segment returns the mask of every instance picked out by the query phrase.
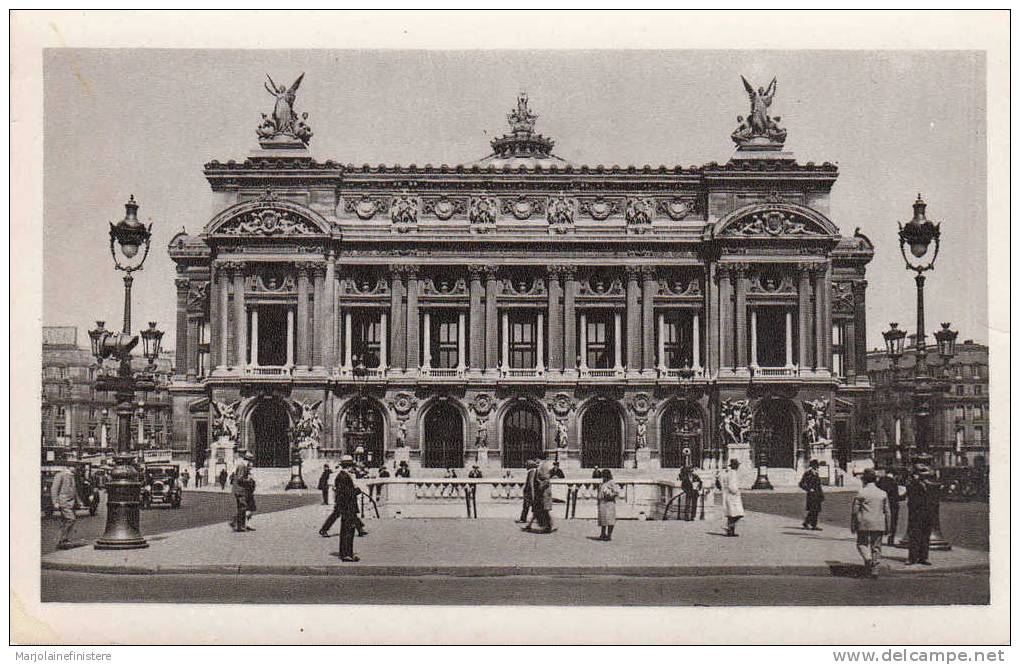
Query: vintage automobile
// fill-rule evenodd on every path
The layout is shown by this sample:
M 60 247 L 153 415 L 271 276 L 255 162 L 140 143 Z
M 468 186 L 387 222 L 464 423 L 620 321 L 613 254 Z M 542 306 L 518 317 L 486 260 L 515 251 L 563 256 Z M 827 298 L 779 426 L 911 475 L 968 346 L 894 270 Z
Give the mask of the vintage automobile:
M 177 464 L 156 463 L 158 464 L 145 464 L 142 475 L 141 506 L 146 509 L 156 503 L 167 505 L 174 509 L 181 508 L 182 492 L 179 478 L 180 468 Z
M 100 491 L 94 482 L 91 464 L 87 462 L 69 462 L 64 465 L 45 465 L 41 467 L 41 510 L 49 518 L 54 511 L 51 495 L 51 488 L 53 480 L 59 471 L 68 465 L 72 466 L 76 477 L 77 495 L 75 505 L 75 511 L 87 510 L 92 517 L 96 514 L 100 501 Z

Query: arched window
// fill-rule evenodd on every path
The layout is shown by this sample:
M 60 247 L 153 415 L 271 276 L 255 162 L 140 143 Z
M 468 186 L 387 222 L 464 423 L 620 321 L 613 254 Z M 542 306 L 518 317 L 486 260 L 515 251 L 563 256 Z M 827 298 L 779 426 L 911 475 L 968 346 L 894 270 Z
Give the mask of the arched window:
M 686 460 L 693 467 L 700 467 L 702 462 L 702 447 L 704 427 L 701 413 L 696 405 L 688 401 L 674 401 L 663 413 L 660 420 L 660 463 L 663 468 L 681 468 Z
M 535 407 L 526 402 L 521 402 L 511 407 L 507 412 L 503 421 L 502 454 L 502 467 L 507 468 L 519 468 L 524 467 L 527 460 L 541 457 L 543 450 L 543 431 L 542 420 Z
M 621 418 L 618 408 L 610 401 L 599 401 L 587 409 L 583 415 L 581 432 L 582 468 L 622 468 L 623 435 Z
M 455 406 L 447 402 L 440 402 L 426 413 L 424 420 L 422 446 L 422 467 L 427 468 L 462 468 L 464 463 L 463 421 L 460 413 Z

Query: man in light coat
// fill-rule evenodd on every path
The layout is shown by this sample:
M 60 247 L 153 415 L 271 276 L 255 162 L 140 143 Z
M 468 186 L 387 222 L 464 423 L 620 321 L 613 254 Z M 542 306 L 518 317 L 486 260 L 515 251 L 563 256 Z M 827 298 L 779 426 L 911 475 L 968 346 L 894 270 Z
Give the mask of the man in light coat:
M 740 479 L 738 471 L 740 462 L 734 458 L 729 460 L 729 467 L 716 481 L 717 487 L 722 491 L 724 514 L 727 519 L 725 536 L 730 537 L 737 537 L 735 530 L 736 524 L 745 515 L 739 485 Z
M 76 521 L 75 506 L 77 491 L 75 475 L 71 467 L 65 466 L 57 474 L 52 481 L 51 490 L 51 498 L 54 509 L 59 513 L 60 523 L 59 539 L 56 548 L 61 549 L 69 549 L 76 546 L 70 542 L 70 536 Z
M 857 548 L 864 562 L 866 573 L 873 578 L 877 578 L 881 555 L 882 540 L 888 528 L 889 522 L 889 501 L 887 493 L 875 484 L 877 476 L 874 470 L 869 468 L 861 474 L 862 487 L 852 502 L 851 531 L 857 534 Z

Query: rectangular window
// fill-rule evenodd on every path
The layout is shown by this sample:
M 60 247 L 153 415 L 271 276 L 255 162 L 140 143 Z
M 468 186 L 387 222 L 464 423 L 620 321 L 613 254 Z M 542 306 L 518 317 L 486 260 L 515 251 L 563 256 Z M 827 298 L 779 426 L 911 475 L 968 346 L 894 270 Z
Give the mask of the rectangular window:
M 956 407 L 956 418 L 959 420 L 963 420 L 965 417 L 964 408 L 962 405 Z
M 381 334 L 380 313 L 373 311 L 354 312 L 352 323 L 352 360 L 356 365 L 359 360 L 368 368 L 378 368 L 381 361 Z
M 615 315 L 610 312 L 591 312 L 586 315 L 586 328 L 585 332 L 587 347 L 584 351 L 587 367 L 594 369 L 612 369 L 615 365 Z
M 974 426 L 974 435 L 975 443 L 981 444 L 985 443 L 984 432 L 984 426 Z
M 532 368 L 537 366 L 537 347 L 536 338 L 537 318 L 535 314 L 529 313 L 518 313 L 509 315 L 510 340 L 509 338 L 510 366 L 514 368 Z
M 694 361 L 693 346 L 694 342 L 693 329 L 694 313 L 686 310 L 675 310 L 663 314 L 664 340 L 663 338 L 664 363 L 666 367 L 674 369 L 686 366 L 691 367 Z
M 961 385 L 958 385 L 955 387 L 956 395 L 961 396 L 965 395 L 965 386 Z
M 975 395 L 979 395 L 983 394 L 983 388 L 980 384 L 975 384 L 973 387 L 973 394 Z
M 841 322 L 833 323 L 832 336 L 832 344 L 833 356 L 832 360 L 833 374 L 841 377 L 845 375 L 845 358 L 846 352 L 845 325 Z
M 430 314 L 430 323 L 431 327 L 430 336 L 431 347 L 430 352 L 432 366 L 440 368 L 456 368 L 459 363 L 458 336 L 459 314 L 454 311 L 438 311 Z

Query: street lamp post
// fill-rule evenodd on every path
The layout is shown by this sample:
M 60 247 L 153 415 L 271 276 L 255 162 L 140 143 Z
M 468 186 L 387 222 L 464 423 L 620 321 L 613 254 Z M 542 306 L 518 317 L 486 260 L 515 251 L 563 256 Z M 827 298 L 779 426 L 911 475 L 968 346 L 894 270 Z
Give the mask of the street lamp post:
M 101 366 L 104 360 L 112 358 L 119 362 L 116 375 L 99 375 L 96 381 L 96 390 L 113 392 L 116 400 L 114 411 L 118 419 L 117 451 L 114 457 L 115 465 L 107 483 L 107 521 L 104 534 L 95 543 L 95 549 L 108 550 L 138 549 L 149 546 L 139 531 L 140 481 L 131 439 L 131 420 L 135 407 L 133 401 L 136 391 L 154 390 L 155 384 L 150 375 L 133 373 L 132 352 L 140 338 L 131 334 L 131 301 L 132 273 L 141 269 L 148 254 L 151 240 L 151 224 L 147 227 L 137 220 L 137 204 L 132 196 L 126 205 L 126 216 L 120 223 L 110 226 L 110 249 L 116 269 L 124 272 L 125 295 L 122 332 L 118 333 L 105 329 L 104 321 L 97 321 L 97 328 L 89 331 L 93 354 Z M 163 332 L 152 322 L 141 334 L 143 353 L 152 370 L 159 353 Z M 139 250 L 144 248 L 143 254 L 138 258 Z
M 919 194 L 913 205 L 913 217 L 907 224 L 900 224 L 899 237 L 901 253 L 904 259 L 906 269 L 915 272 L 916 296 L 916 332 L 914 336 L 915 361 L 912 375 L 908 381 L 895 380 L 896 388 L 910 393 L 914 424 L 914 441 L 908 459 L 910 463 L 933 464 L 933 439 L 935 435 L 934 418 L 941 410 L 941 396 L 948 386 L 931 375 L 928 365 L 925 326 L 924 295 L 925 273 L 934 269 L 940 246 L 940 225 L 926 219 L 926 203 Z M 891 323 L 889 330 L 882 333 L 895 374 L 902 354 L 906 332 L 899 329 L 897 323 Z M 945 367 L 955 353 L 956 332 L 950 329 L 950 323 L 943 323 L 940 331 L 935 334 L 939 354 Z M 938 511 L 933 517 L 934 524 L 929 549 L 946 550 L 951 548 L 940 532 Z
M 762 427 L 754 432 L 755 446 L 756 474 L 756 478 L 751 488 L 753 490 L 770 490 L 774 489 L 768 477 L 768 468 L 767 443 L 771 443 L 773 432 L 771 428 L 767 427 Z

